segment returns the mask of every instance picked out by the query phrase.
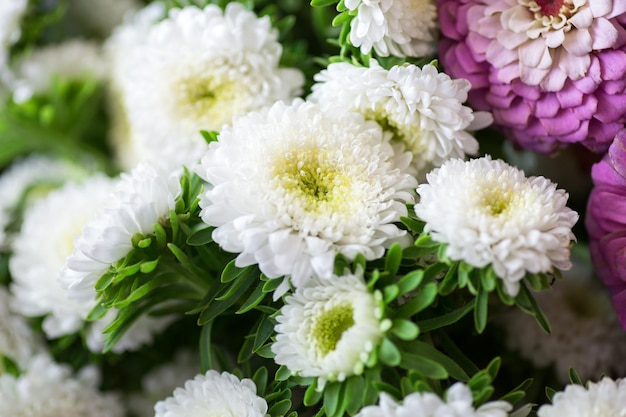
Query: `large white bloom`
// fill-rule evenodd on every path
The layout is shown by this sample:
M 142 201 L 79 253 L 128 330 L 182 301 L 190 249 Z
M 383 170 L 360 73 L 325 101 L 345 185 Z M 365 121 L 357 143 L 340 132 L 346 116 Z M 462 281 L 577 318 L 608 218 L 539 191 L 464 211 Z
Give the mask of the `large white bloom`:
M 434 0 L 345 0 L 345 5 L 349 10 L 358 12 L 351 22 L 350 40 L 353 45 L 360 48 L 362 52 L 366 54 L 370 52 L 372 48 L 381 56 L 387 56 L 392 55 L 400 57 L 408 56 L 413 57 L 422 57 L 432 54 L 435 49 L 435 37 L 437 29 L 437 9 Z
M 548 91 L 560 91 L 567 79 L 578 80 L 585 76 L 591 64 L 591 55 L 596 51 L 618 47 L 626 34 L 621 23 L 622 14 L 626 11 L 626 4 L 620 0 L 497 0 L 473 10 L 471 15 L 476 18 L 467 21 L 472 31 L 476 31 L 488 39 L 487 43 L 481 46 L 486 51 L 486 59 L 495 67 L 499 69 L 498 74 L 500 81 L 507 83 L 518 77 L 526 84 L 537 85 Z
M 324 106 L 332 106 L 359 112 L 369 119 L 379 122 L 384 129 L 393 133 L 393 141 L 401 145 L 399 149 L 409 151 L 413 156 L 413 167 L 422 174 L 452 157 L 463 157 L 467 154 L 475 154 L 478 150 L 478 142 L 465 129 L 476 130 L 487 126 L 492 120 L 491 116 L 484 112 L 473 113 L 471 108 L 464 106 L 470 86 L 469 81 L 462 79 L 454 80 L 444 73 L 440 73 L 432 64 L 425 65 L 421 68 L 414 65 L 394 66 L 388 71 L 372 60 L 369 68 L 355 66 L 348 63 L 333 63 L 314 77 L 317 83 L 313 85 L 310 99 Z
M 306 285 L 296 290 L 294 294 L 286 297 L 285 303 L 276 319 L 278 323 L 275 328 L 277 334 L 275 343 L 270 347 L 275 354 L 276 363 L 286 366 L 292 373 L 308 377 L 318 377 L 322 387 L 327 379 L 343 381 L 347 376 L 363 373 L 364 365 L 373 349 L 377 347 L 383 337 L 385 325 L 377 298 L 374 294 L 369 292 L 362 275 L 362 271 L 355 274 L 347 273 L 342 276 L 335 276 L 330 279 L 313 279 Z
M 43 341 L 35 335 L 23 316 L 17 314 L 9 309 L 10 294 L 4 287 L 0 287 L 0 357 L 5 356 L 16 362 L 18 366 L 22 367 L 35 353 L 42 352 L 44 348 Z
M 609 297 L 605 290 L 592 276 L 591 268 L 584 268 L 574 262 L 574 268 L 563 275 L 564 279 L 554 283 L 551 291 L 541 291 L 534 296 L 551 324 L 551 333 L 547 334 L 539 327 L 533 317 L 517 309 L 512 309 L 501 317 L 498 322 L 506 331 L 507 346 L 538 367 L 554 365 L 557 376 L 563 384 L 569 382 L 569 368 L 573 367 L 584 381 L 604 373 L 610 375 L 626 375 L 626 334 L 619 324 Z M 582 268 L 582 275 L 577 271 Z
M 32 358 L 25 371 L 18 377 L 8 374 L 0 374 L 0 415 L 15 417 L 29 417 L 33 416 L 44 417 L 82 417 L 86 416 L 99 417 L 123 417 L 125 414 L 119 399 L 116 395 L 103 393 L 98 390 L 99 376 L 95 368 L 87 368 L 74 377 L 69 366 L 56 364 L 48 357 L 41 354 Z
M 450 417 L 509 417 L 508 413 L 512 408 L 510 404 L 504 401 L 496 401 L 488 402 L 475 409 L 473 405 L 472 391 L 463 383 L 456 383 L 447 390 L 444 400 L 434 393 L 426 392 L 417 392 L 407 395 L 403 400 L 402 404 L 398 404 L 393 398 L 384 392 L 380 394 L 379 404 L 365 407 L 354 417 L 402 417 L 406 416 L 437 417 L 443 416 Z
M 12 304 L 15 310 L 29 317 L 46 316 L 43 323 L 43 329 L 49 337 L 54 338 L 75 332 L 80 329 L 89 312 L 95 306 L 95 291 L 91 293 L 91 298 L 79 302 L 70 300 L 58 280 L 66 259 L 74 249 L 74 240 L 93 215 L 99 211 L 113 188 L 113 181 L 103 176 L 95 176 L 79 184 L 69 183 L 43 197 L 26 210 L 22 227 L 13 244 L 13 253 L 10 259 L 9 266 L 13 280 L 10 287 L 13 295 Z
M 115 186 L 104 209 L 90 220 L 83 229 L 81 234 L 76 240 L 74 249 L 63 267 L 60 280 L 62 284 L 70 293 L 71 298 L 79 300 L 88 300 L 94 297 L 94 287 L 99 278 L 114 264 L 126 255 L 132 248 L 132 237 L 136 234 L 146 235 L 154 232 L 154 225 L 169 218 L 169 211 L 174 208 L 175 199 L 180 193 L 180 178 L 178 174 L 168 175 L 148 164 L 141 164 L 129 174 L 123 173 L 119 181 Z
M 196 172 L 211 185 L 200 197 L 201 215 L 204 222 L 217 227 L 213 234 L 213 239 L 229 252 L 238 253 L 237 266 L 244 266 L 258 263 L 262 272 L 273 279 L 290 274 L 292 283 L 297 287 L 303 284 L 313 275 L 328 277 L 332 274 L 335 255 L 339 252 L 351 259 L 361 252 L 368 260 L 381 257 L 386 246 L 405 235 L 394 223 L 406 213 L 405 203 L 413 201 L 411 190 L 416 184 L 415 179 L 394 166 L 392 149 L 377 123 L 365 121 L 359 114 L 323 110 L 314 104 L 298 101 L 291 105 L 278 103 L 266 111 L 252 113 L 237 120 L 232 127 L 224 127 L 218 142 L 212 142 Z M 274 297 L 287 291 L 286 279 Z
M 37 155 L 33 155 L 15 162 L 0 176 L 0 227 L 0 250 L 6 251 L 10 248 L 12 237 L 11 231 L 7 230 L 16 220 L 20 215 L 19 211 L 27 207 L 38 198 L 43 197 L 49 191 L 60 186 L 66 181 L 82 179 L 89 175 L 90 169 L 82 165 L 74 164 L 68 161 Z
M 226 372 L 220 373 L 210 369 L 205 375 L 198 375 L 193 379 L 185 382 L 184 387 L 175 389 L 171 397 L 159 402 L 155 406 L 155 417 L 183 417 L 195 415 L 201 415 L 227 417 L 267 417 L 268 406 L 264 399 L 256 395 L 256 387 L 253 381 L 249 379 L 240 380 L 235 376 Z
M 238 2 L 228 4 L 224 12 L 217 5 L 209 5 L 203 10 L 192 6 L 171 10 L 167 18 L 150 28 L 144 43 L 134 48 L 128 71 L 121 82 L 124 104 L 133 134 L 131 138 L 138 141 L 141 157 L 154 163 L 167 163 L 169 167 L 196 162 L 206 149 L 206 143 L 200 134 L 199 130 L 220 130 L 224 124 L 232 123 L 232 118 L 273 103 L 277 100 L 288 99 L 298 93 L 303 81 L 303 75 L 294 69 L 278 69 L 282 49 L 277 40 L 277 31 L 272 28 L 269 17 L 259 18 Z
M 625 415 L 626 405 L 626 380 L 620 379 L 614 380 L 605 377 L 601 381 L 596 383 L 590 382 L 586 388 L 580 385 L 570 385 L 566 386 L 564 391 L 558 392 L 552 397 L 552 404 L 541 405 L 537 413 L 538 417 L 561 417 L 565 416 L 569 417 L 610 416 L 621 417 Z
M 447 255 L 454 260 L 462 260 L 476 267 L 484 267 L 491 264 L 496 275 L 503 279 L 507 294 L 516 295 L 519 290 L 519 282 L 527 272 L 536 273 L 550 272 L 553 268 L 570 269 L 570 243 L 575 238 L 571 230 L 578 218 L 577 213 L 565 206 L 569 195 L 544 177 L 526 177 L 522 171 L 499 160 L 484 157 L 466 162 L 458 159 L 451 160 L 427 175 L 428 183 L 418 186 L 420 201 L 415 207 L 416 215 L 426 222 L 425 230 L 431 231 L 433 240 L 448 244 Z
M 187 350 L 183 350 L 176 353 L 172 361 L 156 367 L 141 378 L 141 391 L 137 393 L 133 393 L 127 397 L 127 402 L 129 410 L 135 415 L 139 417 L 154 417 L 154 405 L 159 401 L 169 396 L 176 387 L 182 386 L 188 379 L 192 379 L 197 373 L 200 366 L 199 353 Z
M 63 43 L 41 47 L 22 57 L 15 63 L 13 72 L 16 78 L 13 94 L 14 101 L 22 102 L 37 94 L 45 93 L 49 88 L 54 77 L 69 81 L 91 80 L 100 81 L 104 80 L 107 70 L 101 51 L 100 45 L 95 42 L 75 39 Z

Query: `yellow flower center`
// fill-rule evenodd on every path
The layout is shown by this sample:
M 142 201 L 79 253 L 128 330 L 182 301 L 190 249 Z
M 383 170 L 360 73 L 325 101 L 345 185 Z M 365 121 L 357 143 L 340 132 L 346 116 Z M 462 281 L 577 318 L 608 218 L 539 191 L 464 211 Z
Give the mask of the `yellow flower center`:
M 349 330 L 355 323 L 354 318 L 354 310 L 351 304 L 341 304 L 324 311 L 315 318 L 311 331 L 313 340 L 317 351 L 323 356 L 335 350 L 345 331 Z
M 497 217 L 506 212 L 512 205 L 514 197 L 514 193 L 509 190 L 497 187 L 499 188 L 495 188 L 487 189 L 481 197 L 481 205 L 491 216 Z

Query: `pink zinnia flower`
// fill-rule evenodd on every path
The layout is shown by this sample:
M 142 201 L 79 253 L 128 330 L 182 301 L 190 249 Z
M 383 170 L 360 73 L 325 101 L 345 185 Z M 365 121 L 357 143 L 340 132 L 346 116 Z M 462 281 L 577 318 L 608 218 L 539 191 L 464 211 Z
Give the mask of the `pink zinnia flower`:
M 568 143 L 579 142 L 595 151 L 605 151 L 626 120 L 626 2 L 613 0 L 480 0 L 438 0 L 442 38 L 440 42 L 440 59 L 447 73 L 456 78 L 467 78 L 473 85 L 469 101 L 476 109 L 492 111 L 497 125 L 510 135 L 512 140 L 521 146 L 542 152 L 550 152 Z
M 626 328 L 626 130 L 622 130 L 616 137 L 602 161 L 594 165 L 592 169 L 592 176 L 595 186 L 590 195 L 587 209 L 586 226 L 590 239 L 590 250 L 595 269 L 598 275 L 609 290 L 622 327 Z

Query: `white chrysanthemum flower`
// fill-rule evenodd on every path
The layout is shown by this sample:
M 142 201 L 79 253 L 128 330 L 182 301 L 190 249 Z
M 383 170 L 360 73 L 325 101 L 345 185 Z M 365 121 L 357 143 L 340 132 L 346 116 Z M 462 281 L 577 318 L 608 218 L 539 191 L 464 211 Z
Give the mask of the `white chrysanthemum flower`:
M 22 227 L 13 244 L 13 253 L 8 264 L 13 280 L 10 287 L 13 295 L 12 306 L 18 312 L 29 317 L 47 316 L 43 322 L 43 330 L 49 337 L 54 338 L 78 331 L 82 326 L 89 312 L 95 305 L 95 290 L 91 293 L 91 298 L 79 301 L 69 300 L 65 291 L 58 281 L 61 270 L 67 258 L 74 249 L 74 239 L 91 218 L 101 209 L 113 187 L 114 181 L 103 176 L 95 176 L 79 184 L 71 183 L 53 191 L 33 204 L 25 211 Z
M 364 407 L 355 417 L 398 417 L 409 416 L 432 417 L 448 416 L 453 417 L 508 417 L 512 406 L 506 401 L 496 401 L 488 402 L 475 409 L 473 405 L 472 391 L 464 384 L 459 382 L 449 387 L 444 400 L 434 393 L 426 392 L 415 392 L 404 397 L 402 404 L 398 404 L 393 398 L 384 392 L 380 394 L 379 404 Z
M 328 277 L 332 275 L 335 255 L 341 253 L 351 260 L 360 252 L 369 260 L 383 256 L 385 247 L 406 235 L 394 223 L 407 213 L 405 203 L 413 201 L 412 190 L 417 180 L 394 166 L 394 151 L 376 123 L 366 121 L 358 114 L 324 110 L 315 104 L 298 100 L 290 106 L 280 102 L 265 111 L 251 113 L 222 130 L 219 141 L 211 144 L 196 172 L 211 185 L 200 197 L 201 217 L 205 223 L 216 227 L 212 238 L 229 252 L 239 253 L 236 263 L 240 267 L 258 263 L 262 272 L 272 279 L 288 275 L 296 287 L 303 285 L 312 276 Z M 273 295 L 277 298 L 289 288 L 286 277 L 282 285 Z
M 10 0 L 0 2 L 0 81 L 6 82 L 10 82 L 10 75 L 8 68 L 9 49 L 14 43 L 18 41 L 21 35 L 20 25 L 22 17 L 26 12 L 28 5 L 28 0 Z
M 453 260 L 462 260 L 473 266 L 481 268 L 490 264 L 498 277 L 502 279 L 507 293 L 514 296 L 519 292 L 519 283 L 527 272 L 536 273 L 551 272 L 553 268 L 570 269 L 570 243 L 575 238 L 571 230 L 578 219 L 578 214 L 565 206 L 569 195 L 544 177 L 525 177 L 523 171 L 508 165 L 503 161 L 485 157 L 464 162 L 458 159 L 450 160 L 427 175 L 428 184 L 421 184 L 417 190 L 421 200 L 415 206 L 415 214 L 426 223 L 425 230 L 430 231 L 433 240 L 448 244 L 446 254 Z
M 210 369 L 206 374 L 197 376 L 185 383 L 183 388 L 176 388 L 172 396 L 155 404 L 155 417 L 183 417 L 193 415 L 204 415 L 226 417 L 268 417 L 268 406 L 264 399 L 256 395 L 256 387 L 253 381 L 249 379 L 240 380 L 235 376 L 227 372 L 219 373 Z
M 0 374 L 0 415 L 16 417 L 56 417 L 60 416 L 69 417 L 123 417 L 125 414 L 118 396 L 113 394 L 100 392 L 97 387 L 100 379 L 96 368 L 87 368 L 74 377 L 69 366 L 56 364 L 48 357 L 41 354 L 32 358 L 26 370 L 18 377 L 8 374 Z
M 15 63 L 13 72 L 16 78 L 13 94 L 13 99 L 17 102 L 23 102 L 29 99 L 34 95 L 44 93 L 49 90 L 53 77 L 69 81 L 77 81 L 91 79 L 97 81 L 103 81 L 107 73 L 107 69 L 102 54 L 100 45 L 95 42 L 75 39 L 63 43 L 41 47 L 22 57 Z
M 377 121 L 384 129 L 393 133 L 393 142 L 401 145 L 399 149 L 409 151 L 413 156 L 413 166 L 421 175 L 451 158 L 464 158 L 466 154 L 475 154 L 478 150 L 478 141 L 465 130 L 476 130 L 491 124 L 491 115 L 485 112 L 473 113 L 471 108 L 464 106 L 470 86 L 469 81 L 461 79 L 454 80 L 444 73 L 440 73 L 432 64 L 425 65 L 421 68 L 414 65 L 395 66 L 388 71 L 372 60 L 370 68 L 358 67 L 345 62 L 332 64 L 315 76 L 317 83 L 313 85 L 310 99 L 323 105 L 337 107 L 361 113 L 368 119 Z
M 610 416 L 621 417 L 625 415 L 626 409 L 626 380 L 622 379 L 613 380 L 605 377 L 601 381 L 596 383 L 590 382 L 586 388 L 580 385 L 570 385 L 566 386 L 564 391 L 558 392 L 552 397 L 552 404 L 546 404 L 541 406 L 537 413 L 538 417 L 561 417 L 565 416 L 569 417 Z
M 89 221 L 76 241 L 73 253 L 69 256 L 61 273 L 61 283 L 70 293 L 71 298 L 85 301 L 93 298 L 95 285 L 98 280 L 112 265 L 125 256 L 132 248 L 132 237 L 136 234 L 146 235 L 154 232 L 154 225 L 169 218 L 169 211 L 174 208 L 175 199 L 180 193 L 180 174 L 167 175 L 147 164 L 141 164 L 129 174 L 123 173 L 120 180 L 116 185 L 104 209 Z
M 430 55 L 435 51 L 435 38 L 438 27 L 437 22 L 437 9 L 434 0 L 345 0 L 345 6 L 351 11 L 358 11 L 351 23 L 350 42 L 367 55 L 373 48 L 379 56 L 384 56 L 394 55 L 400 57 L 422 57 Z
M 118 165 L 129 171 L 142 160 L 143 151 L 139 146 L 132 128 L 129 123 L 124 101 L 124 81 L 133 64 L 133 58 L 136 49 L 145 43 L 151 27 L 158 21 L 164 18 L 166 14 L 165 4 L 159 2 L 153 2 L 137 12 L 127 15 L 124 23 L 115 29 L 104 45 L 104 54 L 110 70 L 109 76 L 108 97 L 107 103 L 111 121 L 109 135 Z
M 320 390 L 326 381 L 343 380 L 348 376 L 362 373 L 366 362 L 370 354 L 379 344 L 384 334 L 384 328 L 389 325 L 382 317 L 382 312 L 376 295 L 369 292 L 360 270 L 355 274 L 347 273 L 342 276 L 335 276 L 330 279 L 313 279 L 306 285 L 296 290 L 294 294 L 286 297 L 285 303 L 276 319 L 278 323 L 274 328 L 277 334 L 275 343 L 270 347 L 275 354 L 276 363 L 286 366 L 292 373 L 308 377 L 318 377 Z
M 0 356 L 6 356 L 15 362 L 18 366 L 22 367 L 34 354 L 42 352 L 44 348 L 43 341 L 36 336 L 26 321 L 23 316 L 16 314 L 9 309 L 10 294 L 4 287 L 0 287 Z
M 9 251 L 13 236 L 7 229 L 19 214 L 15 212 L 28 206 L 38 198 L 43 197 L 49 191 L 58 187 L 67 181 L 82 179 L 90 175 L 90 169 L 78 164 L 74 164 L 64 160 L 54 159 L 45 156 L 33 155 L 17 161 L 4 171 L 0 177 L 0 217 L 0 251 Z
M 83 0 L 70 0 L 68 6 L 68 13 L 72 18 L 74 22 L 80 22 L 81 26 L 90 31 L 95 32 L 102 36 L 108 36 L 113 30 L 116 27 L 122 23 L 126 15 L 141 10 L 142 4 L 139 0 L 118 0 L 114 1 L 106 0 L 92 0 L 87 2 Z
M 608 294 L 592 276 L 591 268 L 585 268 L 575 263 L 573 269 L 564 275 L 564 279 L 555 283 L 551 291 L 542 291 L 534 295 L 551 324 L 551 333 L 547 334 L 539 327 L 533 317 L 517 309 L 510 310 L 497 321 L 506 331 L 506 342 L 509 349 L 519 352 L 522 357 L 529 360 L 537 367 L 545 367 L 553 364 L 558 378 L 563 383 L 569 382 L 569 368 L 573 367 L 584 381 L 604 373 L 608 375 L 626 375 L 626 364 L 623 359 L 626 355 L 626 334 L 619 324 Z M 580 267 L 584 275 L 576 274 Z
M 160 333 L 176 320 L 176 315 L 171 315 L 155 317 L 144 314 L 137 318 L 128 328 L 111 349 L 112 352 L 117 353 L 136 351 L 145 346 L 149 345 L 153 342 L 155 335 Z M 86 345 L 91 352 L 102 353 L 106 340 L 106 336 L 103 332 L 116 318 L 118 311 L 114 309 L 109 309 L 105 316 L 91 323 L 85 337 Z M 96 293 L 94 289 L 94 298 Z
M 172 362 L 168 362 L 153 369 L 144 376 L 141 381 L 141 392 L 132 394 L 128 397 L 127 402 L 129 410 L 135 415 L 139 417 L 154 417 L 154 405 L 159 401 L 170 396 L 175 388 L 183 385 L 188 379 L 192 379 L 197 373 L 200 368 L 199 354 L 188 350 L 178 351 Z
M 228 5 L 223 13 L 217 5 L 210 5 L 202 10 L 193 6 L 171 10 L 167 18 L 151 27 L 145 42 L 134 49 L 128 72 L 122 81 L 124 105 L 137 147 L 141 150 L 139 156 L 154 163 L 164 163 L 170 168 L 183 164 L 195 163 L 206 150 L 207 145 L 199 130 L 220 130 L 224 124 L 230 124 L 235 117 L 271 104 L 278 100 L 289 99 L 298 94 L 303 82 L 303 74 L 293 69 L 278 69 L 282 49 L 277 40 L 277 31 L 272 28 L 269 17 L 259 18 L 240 3 L 234 2 Z

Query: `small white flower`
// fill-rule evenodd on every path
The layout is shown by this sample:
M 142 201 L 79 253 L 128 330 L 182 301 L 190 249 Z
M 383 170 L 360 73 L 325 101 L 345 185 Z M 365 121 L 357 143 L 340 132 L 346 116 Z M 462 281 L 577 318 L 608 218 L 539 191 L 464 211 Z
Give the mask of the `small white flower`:
M 610 416 L 623 417 L 626 409 L 626 380 L 620 379 L 615 380 L 605 377 L 601 381 L 596 383 L 590 382 L 586 388 L 579 385 L 570 385 L 566 386 L 564 391 L 558 392 L 552 397 L 552 404 L 541 405 L 537 413 L 538 417 L 561 417 L 565 416 L 569 417 Z
M 36 336 L 23 316 L 16 314 L 9 309 L 10 294 L 4 287 L 0 287 L 0 356 L 6 356 L 15 362 L 18 366 L 23 367 L 27 362 L 35 353 L 42 352 L 44 348 L 43 341 Z
M 42 47 L 34 50 L 30 53 L 21 57 L 14 65 L 14 74 L 16 78 L 13 94 L 13 99 L 18 103 L 28 100 L 34 95 L 44 93 L 49 89 L 53 78 L 57 77 L 62 80 L 73 81 L 88 80 L 103 81 L 107 72 L 106 66 L 99 45 L 92 41 L 78 40 L 70 40 L 63 43 Z
M 0 218 L 0 251 L 10 250 L 11 241 L 13 237 L 11 232 L 7 229 L 20 213 L 15 212 L 22 206 L 27 207 L 38 198 L 45 196 L 46 192 L 58 187 L 67 181 L 82 179 L 89 175 L 89 168 L 58 159 L 53 159 L 45 156 L 33 155 L 17 161 L 4 171 L 0 178 Z
M 111 179 L 98 175 L 86 180 L 79 184 L 69 183 L 38 200 L 25 211 L 22 227 L 13 244 L 13 253 L 8 264 L 13 280 L 10 287 L 13 295 L 12 305 L 15 310 L 29 317 L 47 316 L 43 322 L 43 330 L 49 337 L 54 338 L 75 332 L 81 328 L 89 312 L 95 306 L 95 291 L 91 291 L 91 298 L 80 301 L 69 300 L 65 291 L 58 282 L 59 276 L 66 259 L 74 249 L 74 241 L 90 218 L 100 210 L 112 189 L 114 183 Z
M 437 30 L 437 9 L 434 0 L 345 0 L 345 6 L 351 11 L 358 11 L 351 23 L 350 40 L 353 45 L 360 48 L 362 52 L 366 54 L 373 48 L 379 56 L 387 56 L 392 55 L 400 57 L 422 57 L 432 54 L 435 49 L 435 38 Z
M 200 367 L 199 353 L 187 350 L 183 350 L 176 353 L 173 361 L 156 367 L 141 378 L 141 392 L 129 395 L 127 401 L 128 407 L 137 417 L 154 417 L 154 407 L 155 403 L 169 396 L 175 388 L 183 385 L 185 381 L 194 377 Z
M 132 248 L 132 237 L 137 233 L 146 235 L 154 232 L 154 225 L 169 218 L 169 211 L 174 208 L 175 199 L 180 193 L 180 176 L 175 174 L 167 175 L 147 164 L 141 164 L 129 174 L 123 173 L 120 180 L 115 186 L 104 209 L 90 220 L 83 229 L 81 235 L 76 239 L 73 252 L 67 259 L 61 273 L 60 283 L 70 292 L 71 298 L 84 301 L 92 299 L 94 295 L 94 287 L 99 278 L 114 264 L 126 255 Z
M 544 177 L 526 177 L 522 171 L 499 160 L 484 157 L 466 162 L 458 159 L 451 160 L 427 175 L 428 183 L 418 186 L 420 201 L 415 207 L 416 215 L 426 222 L 425 230 L 430 231 L 434 241 L 448 243 L 447 254 L 452 260 L 462 260 L 473 266 L 481 268 L 491 264 L 496 275 L 502 279 L 507 293 L 513 296 L 519 292 L 519 283 L 527 272 L 536 273 L 550 272 L 555 267 L 559 269 L 570 269 L 570 243 L 575 238 L 571 230 L 578 218 L 578 214 L 566 206 L 568 194 Z
M 491 116 L 484 112 L 473 113 L 471 108 L 464 106 L 470 86 L 469 81 L 461 79 L 454 80 L 444 73 L 440 73 L 432 64 L 425 65 L 421 68 L 414 65 L 394 66 L 388 71 L 372 60 L 369 68 L 355 66 L 348 63 L 333 63 L 314 77 L 317 83 L 313 85 L 310 99 L 323 105 L 337 107 L 361 113 L 368 119 L 376 121 L 387 131 L 393 133 L 393 142 L 399 144 L 401 150 L 409 151 L 413 156 L 412 166 L 423 175 L 429 170 L 451 158 L 474 154 L 478 151 L 478 143 L 466 130 L 480 129 L 491 123 Z
M 267 111 L 249 114 L 222 130 L 219 141 L 211 144 L 196 172 L 212 186 L 200 196 L 201 216 L 205 223 L 216 227 L 212 238 L 229 252 L 238 253 L 237 266 L 245 266 L 257 263 L 263 273 L 272 278 L 290 275 L 292 282 L 297 288 L 314 275 L 328 277 L 332 274 L 335 255 L 340 252 L 351 260 L 360 252 L 369 260 L 381 257 L 386 246 L 406 235 L 393 223 L 406 213 L 405 203 L 414 200 L 411 191 L 417 180 L 394 166 L 392 149 L 376 122 L 367 122 L 358 114 L 323 110 L 314 104 L 298 101 L 291 105 L 277 103 Z M 286 279 L 273 296 L 278 297 L 289 288 Z
M 473 405 L 472 391 L 463 383 L 456 383 L 448 389 L 444 400 L 434 393 L 426 392 L 417 392 L 407 395 L 403 400 L 402 404 L 398 404 L 393 398 L 384 392 L 380 394 L 379 404 L 365 407 L 354 417 L 398 417 L 409 416 L 432 417 L 448 416 L 453 417 L 509 417 L 508 413 L 512 408 L 510 404 L 504 401 L 496 401 L 488 402 L 475 409 Z
M 276 363 L 286 366 L 292 373 L 308 377 L 319 377 L 318 389 L 322 387 L 326 380 L 335 381 L 343 381 L 347 376 L 363 373 L 364 365 L 373 349 L 378 346 L 383 336 L 381 310 L 376 296 L 369 292 L 363 278 L 362 270 L 355 274 L 347 273 L 341 276 L 335 276 L 330 279 L 312 279 L 306 286 L 296 289 L 295 293 L 286 297 L 285 303 L 276 319 L 278 323 L 274 328 L 277 334 L 275 343 L 270 347 L 275 354 Z
M 125 414 L 118 396 L 110 393 L 103 393 L 98 390 L 99 376 L 96 368 L 86 368 L 74 377 L 69 366 L 54 363 L 48 356 L 38 355 L 32 358 L 24 372 L 18 377 L 8 374 L 0 374 L 0 415 L 18 417 L 36 416 L 41 417 L 82 417 L 86 416 L 95 417 L 123 417 Z
M 575 264 L 573 269 L 564 275 L 563 280 L 554 283 L 552 290 L 538 292 L 535 297 L 551 324 L 551 333 L 547 334 L 539 327 L 533 317 L 517 309 L 513 309 L 502 316 L 498 322 L 506 331 L 507 346 L 538 367 L 545 367 L 553 364 L 558 378 L 563 383 L 569 382 L 569 368 L 573 367 L 584 381 L 604 373 L 608 375 L 624 375 L 626 371 L 626 364 L 623 359 L 626 355 L 626 334 L 619 324 L 609 297 L 605 290 L 592 276 L 591 268 L 583 269 L 584 276 L 571 275 L 583 266 Z
M 235 376 L 226 372 L 221 374 L 213 370 L 209 370 L 205 375 L 198 375 L 193 379 L 185 382 L 184 387 L 175 389 L 171 397 L 159 402 L 155 406 L 155 417 L 185 417 L 195 415 L 199 415 L 226 417 L 266 417 L 268 409 L 266 401 L 262 398 L 256 395 L 256 387 L 253 381 L 249 379 L 240 380 Z
M 75 22 L 79 22 L 82 27 L 91 32 L 93 31 L 102 36 L 108 36 L 112 30 L 123 22 L 125 16 L 129 14 L 137 11 L 141 8 L 142 4 L 139 0 L 118 0 L 114 1 L 106 0 L 92 0 L 88 2 L 81 0 L 70 0 L 68 6 L 68 13 Z
M 289 99 L 298 94 L 303 82 L 303 75 L 295 69 L 278 69 L 282 48 L 277 39 L 277 31 L 272 28 L 269 17 L 259 18 L 240 3 L 234 2 L 228 5 L 223 13 L 217 5 L 209 5 L 203 10 L 192 6 L 171 10 L 167 18 L 150 28 L 144 43 L 133 48 L 127 71 L 120 83 L 124 105 L 132 132 L 131 139 L 138 141 L 139 156 L 154 163 L 167 163 L 170 168 L 182 164 L 195 163 L 206 149 L 206 143 L 200 134 L 199 130 L 220 130 L 224 124 L 230 124 L 235 117 L 256 109 L 273 104 L 276 100 Z

